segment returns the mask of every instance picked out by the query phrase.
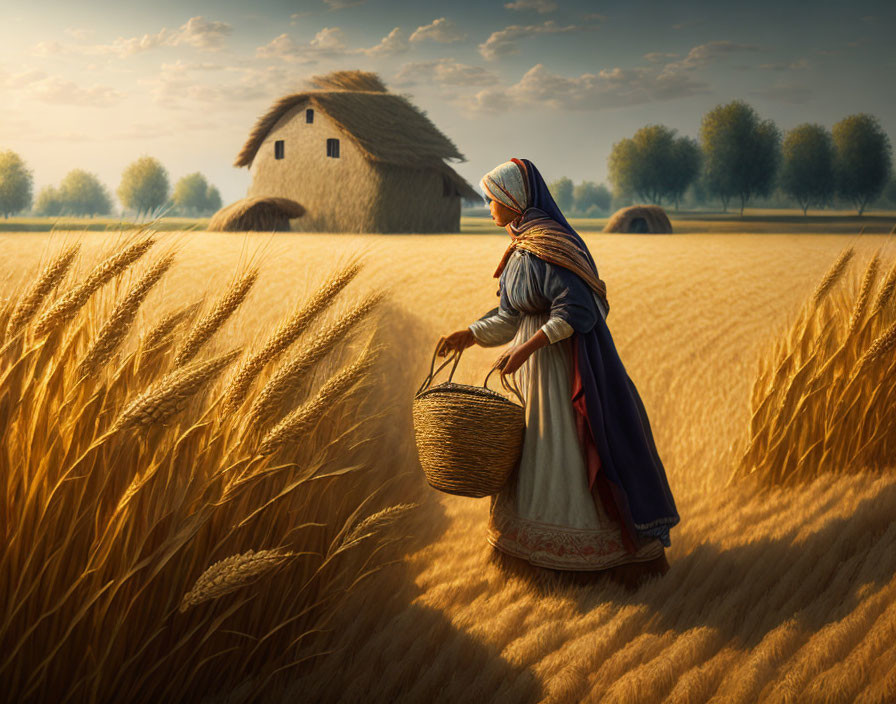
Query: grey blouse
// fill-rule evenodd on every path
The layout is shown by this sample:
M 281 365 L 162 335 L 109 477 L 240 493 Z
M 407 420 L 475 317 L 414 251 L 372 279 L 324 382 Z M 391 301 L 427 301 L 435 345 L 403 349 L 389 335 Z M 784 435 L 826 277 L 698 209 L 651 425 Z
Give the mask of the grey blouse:
M 525 250 L 516 249 L 511 255 L 499 279 L 499 306 L 472 323 L 469 327 L 478 343 L 483 346 L 498 346 L 511 341 L 516 334 L 522 315 L 547 315 L 547 320 L 541 327 L 551 344 L 569 337 L 574 331 L 587 332 L 594 325 L 598 311 L 604 319 L 607 313 L 601 300 L 580 277 L 568 269 L 545 261 Z

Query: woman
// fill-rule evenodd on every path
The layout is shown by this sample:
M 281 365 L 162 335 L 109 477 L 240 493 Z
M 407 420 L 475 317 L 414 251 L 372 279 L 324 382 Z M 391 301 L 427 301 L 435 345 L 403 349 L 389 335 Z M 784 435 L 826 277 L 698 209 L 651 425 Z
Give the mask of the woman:
M 526 431 L 519 468 L 502 491 L 491 498 L 487 540 L 498 550 L 541 567 L 577 571 L 607 570 L 626 581 L 668 570 L 663 547 L 670 545 L 669 529 L 680 521 L 641 399 L 618 356 L 604 319 L 609 311 L 605 285 L 583 240 L 563 217 L 536 167 L 527 159 L 511 159 L 487 173 L 480 182 L 496 225 L 505 227 L 512 240 L 497 269 L 500 305 L 468 327 L 440 339 L 439 355 L 478 344 L 484 346 L 513 345 L 495 362 L 503 375 L 520 371 L 520 385 L 526 399 Z

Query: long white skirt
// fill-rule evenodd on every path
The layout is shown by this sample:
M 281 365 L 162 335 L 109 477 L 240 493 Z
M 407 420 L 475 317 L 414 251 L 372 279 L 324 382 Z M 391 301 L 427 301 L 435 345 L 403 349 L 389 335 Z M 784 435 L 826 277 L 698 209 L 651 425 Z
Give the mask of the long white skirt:
M 576 430 L 575 413 L 571 400 L 573 338 L 569 337 L 539 349 L 518 369 L 517 376 L 526 401 L 526 431 L 519 467 L 502 491 L 492 496 L 487 541 L 501 551 L 527 560 L 534 565 L 561 570 L 599 570 L 630 562 L 646 561 L 662 556 L 663 547 L 658 538 L 647 542 L 635 553 L 628 553 L 623 544 L 620 524 L 607 515 L 600 501 L 593 498 L 589 489 L 583 451 Z M 523 314 L 512 345 L 524 343 L 548 320 L 548 313 L 534 315 Z

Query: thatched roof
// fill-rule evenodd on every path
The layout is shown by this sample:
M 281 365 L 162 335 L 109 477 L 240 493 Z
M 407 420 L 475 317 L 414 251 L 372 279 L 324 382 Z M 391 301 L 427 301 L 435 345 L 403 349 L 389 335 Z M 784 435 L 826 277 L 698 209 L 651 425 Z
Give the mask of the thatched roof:
M 633 233 L 672 233 L 672 228 L 670 220 L 662 207 L 654 205 L 635 205 L 618 210 L 609 220 L 602 232 Z
M 250 166 L 259 148 L 270 131 L 285 114 L 298 106 L 309 105 L 324 112 L 355 141 L 366 157 L 372 161 L 415 168 L 431 168 L 444 166 L 444 159 L 466 160 L 452 141 L 439 130 L 426 115 L 402 96 L 388 92 L 385 86 L 376 74 L 362 71 L 336 71 L 311 78 L 312 89 L 280 98 L 258 120 L 234 163 L 236 167 Z M 479 194 L 461 178 L 457 176 L 463 183 L 462 197 L 479 200 Z
M 290 231 L 290 218 L 300 218 L 305 212 L 305 208 L 293 200 L 279 197 L 256 197 L 242 199 L 219 210 L 210 220 L 207 230 L 236 232 L 251 231 Z

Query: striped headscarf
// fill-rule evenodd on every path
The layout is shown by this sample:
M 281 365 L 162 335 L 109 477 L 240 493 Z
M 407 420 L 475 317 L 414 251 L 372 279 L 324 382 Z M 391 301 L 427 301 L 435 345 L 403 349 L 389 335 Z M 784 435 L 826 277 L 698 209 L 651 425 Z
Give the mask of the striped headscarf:
M 554 201 L 541 175 L 530 160 L 515 158 L 500 165 L 486 174 L 480 181 L 481 188 L 488 197 L 501 203 L 519 215 L 509 224 L 509 232 L 512 240 L 504 254 L 494 274 L 496 278 L 500 276 L 513 250 L 517 248 L 529 251 L 544 260 L 571 270 L 583 279 L 590 288 L 601 297 L 608 312 L 609 308 L 606 284 L 599 278 L 597 268 L 585 243 L 575 230 L 570 226 Z

